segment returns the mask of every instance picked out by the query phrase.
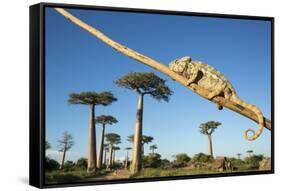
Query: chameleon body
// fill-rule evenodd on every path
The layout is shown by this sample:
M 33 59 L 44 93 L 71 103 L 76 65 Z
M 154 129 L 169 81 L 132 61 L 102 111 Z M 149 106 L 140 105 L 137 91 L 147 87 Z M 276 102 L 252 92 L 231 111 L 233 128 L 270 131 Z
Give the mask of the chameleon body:
M 221 96 L 248 109 L 252 111 L 257 115 L 259 124 L 258 129 L 256 132 L 251 128 L 247 129 L 244 133 L 245 138 L 249 140 L 254 140 L 258 138 L 262 134 L 264 126 L 263 127 L 264 121 L 263 115 L 260 109 L 256 106 L 248 103 L 239 98 L 235 90 L 230 82 L 226 79 L 224 75 L 217 70 L 211 66 L 200 61 L 192 61 L 191 57 L 186 56 L 182 58 L 174 60 L 169 64 L 169 68 L 173 71 L 181 75 L 187 79 L 186 87 L 193 83 L 195 83 L 201 87 L 206 89 L 211 93 L 207 96 L 210 101 L 217 96 Z M 222 109 L 222 105 L 217 105 L 218 109 Z M 248 136 L 250 131 L 254 135 Z

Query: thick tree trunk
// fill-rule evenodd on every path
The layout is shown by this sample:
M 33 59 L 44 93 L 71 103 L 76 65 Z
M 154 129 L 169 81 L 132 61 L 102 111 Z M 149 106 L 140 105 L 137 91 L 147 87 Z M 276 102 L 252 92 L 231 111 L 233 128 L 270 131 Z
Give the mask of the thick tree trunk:
M 212 144 L 212 140 L 211 135 L 207 135 L 208 137 L 208 150 L 209 156 L 210 154 L 213 158 L 213 151 Z
M 106 165 L 107 158 L 106 154 L 107 154 L 106 150 L 104 150 L 104 162 L 103 162 L 106 167 L 107 163 Z
M 136 121 L 134 137 L 133 151 L 131 169 L 131 173 L 134 173 L 132 174 L 139 172 L 141 169 L 141 165 L 142 150 L 141 152 L 142 146 L 141 142 L 142 136 L 142 127 L 143 109 L 143 94 L 139 94 L 137 112 L 136 117 Z
M 97 164 L 96 157 L 96 138 L 95 121 L 95 105 L 91 105 L 90 110 L 90 120 L 89 135 L 89 139 L 88 158 L 88 165 L 87 172 L 91 173 L 96 171 L 96 162 Z
M 99 154 L 98 158 L 97 167 L 98 169 L 102 167 L 103 156 L 104 142 L 104 137 L 105 127 L 105 123 L 104 125 L 103 123 L 101 132 L 100 137 L 100 143 Z
M 191 84 L 190 86 L 186 86 L 187 79 L 180 75 L 172 71 L 165 65 L 151 58 L 137 52 L 123 45 L 116 42 L 98 30 L 89 25 L 71 14 L 65 10 L 61 8 L 55 8 L 59 13 L 72 22 L 85 30 L 113 48 L 118 51 L 127 56 L 153 68 L 167 75 L 174 80 L 178 82 L 184 86 L 190 89 L 202 97 L 208 100 L 209 91 L 201 87 L 196 84 Z M 255 113 L 251 110 L 231 101 L 219 96 L 218 96 L 209 101 L 211 101 L 236 112 L 258 123 L 258 118 Z M 271 131 L 271 120 L 264 118 L 264 127 Z
M 116 164 L 115 163 L 115 153 L 116 151 L 114 149 L 113 153 L 113 157 L 112 157 L 113 159 L 112 162 L 113 160 L 112 165 Z
M 111 144 L 109 144 L 109 164 L 108 164 L 110 168 L 112 166 L 113 162 L 113 145 Z
M 128 163 L 128 156 L 129 158 L 128 149 L 126 153 L 125 165 L 125 169 L 127 169 Z
M 65 157 L 66 151 L 66 149 L 64 148 L 62 157 L 61 162 L 59 169 L 62 170 L 64 166 Z

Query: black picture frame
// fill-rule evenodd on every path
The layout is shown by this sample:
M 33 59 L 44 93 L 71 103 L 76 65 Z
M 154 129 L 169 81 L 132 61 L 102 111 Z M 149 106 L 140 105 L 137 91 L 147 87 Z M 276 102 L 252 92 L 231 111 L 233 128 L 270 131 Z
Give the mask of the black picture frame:
M 162 181 L 183 179 L 204 178 L 218 177 L 251 175 L 266 174 L 270 174 L 274 173 L 274 17 L 266 17 L 242 15 L 219 14 L 209 13 L 202 13 L 161 10 L 139 9 L 127 8 L 80 5 L 68 4 L 46 3 L 40 3 L 35 5 L 30 6 L 30 88 L 30 137 L 29 141 L 30 145 L 29 158 L 29 180 L 30 185 L 40 188 L 67 187 L 70 186 L 98 185 L 103 184 L 130 183 L 137 182 L 158 181 Z M 196 16 L 205 17 L 211 17 L 233 19 L 263 20 L 271 22 L 271 129 L 271 170 L 261 171 L 218 174 L 207 174 L 183 176 L 134 179 L 107 180 L 95 182 L 73 182 L 58 184 L 53 184 L 49 185 L 45 183 L 45 170 L 44 166 L 45 162 L 45 51 L 44 47 L 45 43 L 45 8 L 49 7 L 74 8 L 89 10 L 100 10 L 124 12 L 129 12 L 146 13 L 172 15 Z

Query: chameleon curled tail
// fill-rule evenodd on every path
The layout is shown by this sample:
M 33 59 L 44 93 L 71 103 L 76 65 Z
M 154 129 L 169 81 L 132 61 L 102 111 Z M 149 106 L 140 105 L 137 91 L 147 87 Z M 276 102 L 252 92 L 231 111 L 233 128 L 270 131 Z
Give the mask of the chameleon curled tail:
M 253 105 L 250 104 L 243 101 L 236 95 L 232 97 L 234 102 L 235 102 L 246 108 L 247 108 L 255 113 L 258 119 L 258 125 L 259 123 L 258 130 L 256 132 L 252 129 L 251 128 L 247 129 L 244 133 L 245 138 L 250 141 L 256 140 L 262 133 L 264 128 L 264 120 L 263 115 L 261 111 L 257 106 Z M 251 136 L 249 135 L 250 131 L 253 135 Z

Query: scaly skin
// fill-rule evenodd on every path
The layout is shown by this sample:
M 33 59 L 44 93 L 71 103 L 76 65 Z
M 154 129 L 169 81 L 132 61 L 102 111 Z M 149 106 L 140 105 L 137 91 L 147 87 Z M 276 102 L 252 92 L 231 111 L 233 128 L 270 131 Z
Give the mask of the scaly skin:
M 263 127 L 264 121 L 263 115 L 260 109 L 256 106 L 248 103 L 239 98 L 235 90 L 230 82 L 226 79 L 224 75 L 217 70 L 211 66 L 203 63 L 199 61 L 192 61 L 190 57 L 182 57 L 184 58 L 177 59 L 173 61 L 169 64 L 169 68 L 173 71 L 187 78 L 187 85 L 188 87 L 191 83 L 195 83 L 211 92 L 208 96 L 208 99 L 211 100 L 217 96 L 223 96 L 224 98 L 236 103 L 252 111 L 257 115 L 259 124 L 258 129 L 256 132 L 251 128 L 247 129 L 244 133 L 245 138 L 250 141 L 255 140 L 262 134 L 264 126 Z M 222 109 L 222 105 L 218 105 L 218 109 Z M 249 136 L 249 132 L 253 132 L 253 136 Z

